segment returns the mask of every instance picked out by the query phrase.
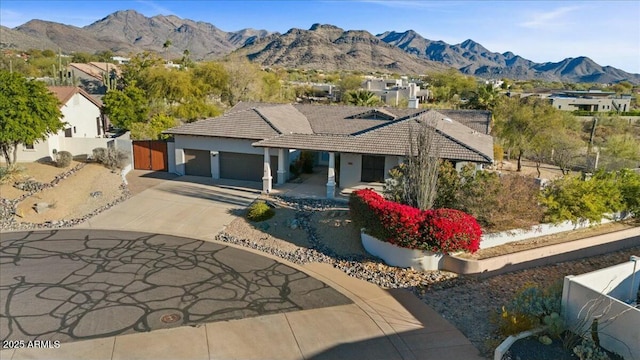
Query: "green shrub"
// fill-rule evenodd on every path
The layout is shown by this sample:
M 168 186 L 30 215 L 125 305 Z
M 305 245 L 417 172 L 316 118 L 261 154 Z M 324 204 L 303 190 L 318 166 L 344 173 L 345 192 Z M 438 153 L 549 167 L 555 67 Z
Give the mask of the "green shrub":
M 60 151 L 56 153 L 56 166 L 61 168 L 68 167 L 71 163 L 73 156 L 70 152 L 66 151 Z
M 313 173 L 314 161 L 314 153 L 309 151 L 302 151 L 298 160 L 300 163 L 300 167 L 302 172 L 308 174 L 309 174 Z
M 611 358 L 605 352 L 596 344 L 591 339 L 585 338 L 580 345 L 573 348 L 574 354 L 578 356 L 580 360 L 607 360 Z
M 534 285 L 527 285 L 517 292 L 514 298 L 502 308 L 498 316 L 494 316 L 494 322 L 496 323 L 498 331 L 502 336 L 508 336 L 546 324 L 552 327 L 550 334 L 556 337 L 560 336 L 564 330 L 564 324 L 561 323 L 560 313 L 562 293 L 562 288 L 560 282 L 545 289 L 541 289 Z
M 546 208 L 545 215 L 545 220 L 556 223 L 567 220 L 577 223 L 581 221 L 600 222 L 606 214 L 636 208 L 638 203 L 636 196 L 638 191 L 637 186 L 638 181 L 634 175 L 629 172 L 620 173 L 599 171 L 591 179 L 583 180 L 574 176 L 567 176 L 551 182 L 543 191 L 541 202 Z
M 97 148 L 93 149 L 92 154 L 93 159 L 98 162 L 103 164 L 107 156 L 107 149 L 105 148 L 99 147 L 101 148 Z
M 110 169 L 122 169 L 127 164 L 128 160 L 128 155 L 124 152 L 118 149 L 114 148 L 94 148 L 93 151 L 93 158 L 98 162 L 104 165 Z
M 249 207 L 247 215 L 247 219 L 251 221 L 257 222 L 262 221 L 269 219 L 275 215 L 275 211 L 268 205 L 263 201 L 256 201 Z
M 15 181 L 21 177 L 21 173 L 25 172 L 25 169 L 14 164 L 4 167 L 0 167 L 0 184 L 10 183 Z

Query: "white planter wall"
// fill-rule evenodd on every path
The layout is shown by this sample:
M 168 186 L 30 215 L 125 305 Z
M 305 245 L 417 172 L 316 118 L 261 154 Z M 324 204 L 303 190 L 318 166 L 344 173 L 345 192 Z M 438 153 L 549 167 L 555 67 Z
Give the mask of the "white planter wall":
M 430 252 L 404 248 L 382 241 L 361 231 L 361 238 L 362 244 L 366 251 L 375 256 L 383 259 L 387 265 L 409 268 L 419 271 L 439 270 L 444 262 L 444 258 L 443 254 L 435 254 Z
M 596 224 L 591 223 L 587 221 L 575 224 L 570 221 L 566 221 L 558 224 L 542 224 L 533 226 L 528 229 L 515 229 L 497 233 L 483 234 L 479 249 L 485 249 L 505 244 L 510 242 L 514 242 L 542 236 L 550 235 L 589 227 Z M 611 219 L 603 219 L 599 224 L 603 224 L 624 219 L 627 214 L 614 214 Z
M 640 281 L 640 258 L 634 272 L 634 261 L 628 262 L 592 272 L 576 276 L 567 276 L 564 280 L 562 303 L 562 313 L 565 321 L 570 328 L 577 328 L 588 333 L 593 319 L 598 316 L 600 344 L 606 349 L 621 355 L 626 359 L 640 359 L 640 309 L 626 303 L 630 296 L 635 299 Z

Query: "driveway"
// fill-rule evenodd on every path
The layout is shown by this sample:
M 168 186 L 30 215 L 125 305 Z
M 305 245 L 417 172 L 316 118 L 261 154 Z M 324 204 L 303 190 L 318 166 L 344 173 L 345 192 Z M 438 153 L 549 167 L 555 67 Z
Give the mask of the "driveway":
M 246 251 L 210 242 L 165 235 L 120 231 L 84 230 L 49 230 L 49 231 L 15 232 L 3 234 L 0 244 L 0 340 L 46 340 L 66 342 L 106 337 L 180 326 L 349 304 L 349 299 L 330 287 L 304 273 L 271 259 Z
M 238 182 L 239 186 L 234 186 L 217 183 L 208 178 L 188 176 L 183 176 L 172 180 L 166 180 L 133 196 L 126 201 L 96 216 L 81 224 L 76 228 L 112 229 L 138 231 L 167 234 L 203 239 L 211 239 L 233 220 L 235 214 L 244 209 L 260 195 L 260 190 L 249 187 L 253 184 Z

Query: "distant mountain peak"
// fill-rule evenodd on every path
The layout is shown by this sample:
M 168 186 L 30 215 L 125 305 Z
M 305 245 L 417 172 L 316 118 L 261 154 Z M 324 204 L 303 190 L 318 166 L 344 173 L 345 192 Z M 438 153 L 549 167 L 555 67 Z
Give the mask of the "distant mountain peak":
M 387 31 L 375 36 L 364 30 L 345 30 L 334 25 L 315 23 L 308 30 L 293 28 L 283 34 L 263 30 L 243 29 L 232 32 L 225 32 L 206 22 L 180 18 L 173 14 L 148 17 L 134 10 L 120 10 L 81 28 L 49 21 L 35 19 L 13 29 L 0 27 L 0 48 L 23 49 L 62 49 L 65 53 L 78 52 L 93 53 L 106 50 L 122 55 L 144 51 L 154 51 L 173 58 L 178 58 L 188 49 L 193 60 L 213 59 L 222 57 L 236 50 L 250 59 L 267 66 L 297 67 L 330 70 L 382 70 L 414 74 L 454 67 L 464 73 L 484 78 L 541 79 L 550 81 L 607 83 L 625 81 L 640 84 L 640 74 L 633 74 L 608 66 L 602 67 L 586 56 L 568 58 L 558 62 L 535 63 L 508 51 L 502 53 L 492 52 L 470 38 L 457 45 L 427 39 L 412 29 L 403 32 Z M 173 43 L 169 48 L 162 47 L 167 39 Z
M 310 31 L 325 30 L 337 30 L 344 31 L 344 30 L 334 25 L 329 24 L 325 24 L 315 23 L 309 29 Z

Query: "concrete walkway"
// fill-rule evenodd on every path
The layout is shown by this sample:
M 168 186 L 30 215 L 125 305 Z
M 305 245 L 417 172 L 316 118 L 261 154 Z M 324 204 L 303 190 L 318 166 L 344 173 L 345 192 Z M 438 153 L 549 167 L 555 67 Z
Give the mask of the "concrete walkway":
M 267 258 L 271 258 L 328 285 L 350 299 L 354 303 L 233 320 L 212 322 L 197 326 L 188 326 L 82 341 L 61 343 L 57 349 L 5 349 L 0 351 L 0 359 L 88 359 L 364 359 L 436 359 L 441 360 L 482 359 L 475 348 L 461 332 L 413 295 L 403 290 L 386 290 L 362 280 L 353 278 L 327 264 L 313 263 L 301 266 L 255 251 L 241 248 Z M 125 202 L 95 217 L 82 227 L 96 229 L 122 229 L 179 235 L 210 241 L 224 225 L 233 219 L 233 211 L 241 209 L 259 195 L 255 191 L 213 186 L 202 181 L 186 182 L 187 178 L 180 178 L 143 191 Z

